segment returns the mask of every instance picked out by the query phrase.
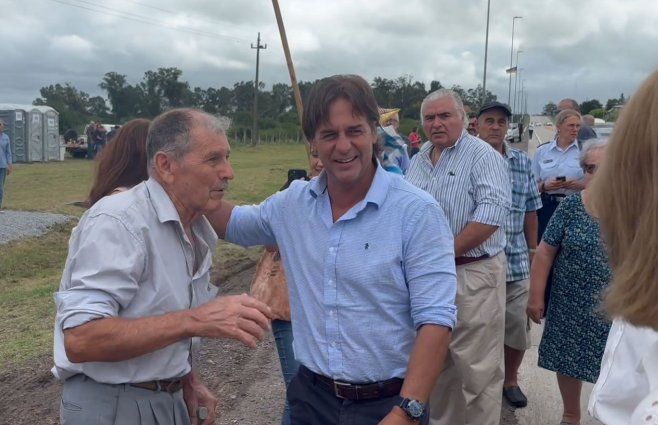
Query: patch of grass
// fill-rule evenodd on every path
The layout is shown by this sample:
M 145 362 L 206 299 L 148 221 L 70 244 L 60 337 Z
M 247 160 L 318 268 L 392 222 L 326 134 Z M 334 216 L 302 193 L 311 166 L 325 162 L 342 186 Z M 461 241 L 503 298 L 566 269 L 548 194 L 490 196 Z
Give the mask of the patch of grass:
M 58 288 L 68 248 L 68 240 L 75 221 L 56 226 L 48 233 L 40 237 L 24 239 L 0 246 L 0 310 L 3 316 L 0 326 L 0 369 L 8 364 L 19 365 L 52 350 L 52 336 L 55 309 L 52 295 Z M 76 216 L 83 215 L 84 209 L 66 204 L 85 199 L 91 184 L 92 161 L 74 159 L 61 162 L 16 165 L 5 187 L 5 207 L 9 209 L 61 213 Z M 256 147 L 238 147 L 232 149 L 231 157 L 235 178 L 230 184 L 227 199 L 240 204 L 259 202 L 278 190 L 286 181 L 288 168 L 307 168 L 307 161 L 303 145 L 263 145 Z M 262 248 L 246 249 L 220 241 L 214 259 L 213 281 L 220 280 L 229 271 L 232 265 L 257 260 Z

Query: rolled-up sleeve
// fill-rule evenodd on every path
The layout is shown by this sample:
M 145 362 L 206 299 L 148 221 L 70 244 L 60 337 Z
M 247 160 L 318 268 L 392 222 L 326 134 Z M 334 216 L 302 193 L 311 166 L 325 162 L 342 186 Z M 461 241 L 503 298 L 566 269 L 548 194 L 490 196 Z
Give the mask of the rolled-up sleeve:
M 410 295 L 411 318 L 416 329 L 425 324 L 434 324 L 453 328 L 456 320 L 455 298 L 456 294 L 456 269 L 454 259 L 454 242 L 452 232 L 440 207 L 435 203 L 428 203 L 417 209 L 413 216 L 405 223 L 403 252 L 404 256 L 404 269 Z
M 285 198 L 288 191 L 286 190 L 274 194 L 258 205 L 242 206 L 235 206 L 232 212 L 228 223 L 225 240 L 232 243 L 247 247 L 257 245 L 276 245 L 276 240 L 273 228 L 276 222 L 276 218 L 280 211 L 278 208 L 285 203 Z
M 143 242 L 121 222 L 115 218 L 104 214 L 94 217 L 88 217 L 80 227 L 75 230 L 60 289 L 54 296 L 57 309 L 57 323 L 63 329 L 75 327 L 95 319 L 117 315 L 120 310 L 128 306 L 137 292 L 146 264 L 146 250 Z
M 507 165 L 502 156 L 493 150 L 489 150 L 483 157 L 478 160 L 474 166 L 472 176 L 472 185 L 474 189 L 474 195 L 476 207 L 469 221 L 495 226 L 500 226 L 504 225 L 507 215 L 511 206 L 511 189 L 508 174 Z

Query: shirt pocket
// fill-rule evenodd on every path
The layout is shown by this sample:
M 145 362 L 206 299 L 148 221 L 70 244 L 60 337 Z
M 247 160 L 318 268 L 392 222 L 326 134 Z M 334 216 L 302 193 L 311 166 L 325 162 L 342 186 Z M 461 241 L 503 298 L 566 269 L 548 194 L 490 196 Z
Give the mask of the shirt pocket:
M 549 160 L 549 162 L 546 160 L 541 160 L 539 164 L 540 171 L 540 175 L 539 177 L 541 181 L 556 177 L 557 175 L 558 162 L 555 160 Z

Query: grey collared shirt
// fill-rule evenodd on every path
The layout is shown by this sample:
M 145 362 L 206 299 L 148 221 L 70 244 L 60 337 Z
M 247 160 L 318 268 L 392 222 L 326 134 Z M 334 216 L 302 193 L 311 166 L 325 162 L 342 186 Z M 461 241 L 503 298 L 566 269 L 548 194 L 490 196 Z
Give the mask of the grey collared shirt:
M 155 180 L 151 179 L 125 192 L 104 198 L 85 213 L 71 235 L 68 254 L 59 289 L 55 296 L 57 310 L 54 337 L 54 375 L 62 381 L 75 374 L 82 373 L 99 382 L 112 384 L 138 382 L 179 377 L 188 373 L 191 368 L 189 361 L 192 339 L 182 340 L 156 351 L 129 360 L 117 362 L 92 362 L 73 364 L 67 358 L 64 347 L 63 330 L 81 325 L 92 320 L 108 317 L 136 318 L 161 315 L 197 306 L 216 296 L 217 288 L 210 283 L 210 269 L 217 236 L 204 216 L 195 221 L 192 226 L 198 254 L 195 260 L 195 250 L 185 233 L 176 209 L 163 188 Z
M 444 211 L 454 236 L 458 235 L 470 221 L 499 227 L 483 244 L 468 251 L 464 255 L 470 257 L 478 257 L 484 255 L 494 256 L 504 250 L 506 243 L 504 228 L 505 220 L 509 212 L 512 197 L 507 165 L 503 157 L 484 141 L 468 134 L 464 129 L 461 136 L 454 146 L 444 149 L 436 165 L 431 164 L 430 155 L 433 146 L 431 142 L 426 142 L 412 159 L 406 178 L 409 182 L 426 191 L 436 199 Z

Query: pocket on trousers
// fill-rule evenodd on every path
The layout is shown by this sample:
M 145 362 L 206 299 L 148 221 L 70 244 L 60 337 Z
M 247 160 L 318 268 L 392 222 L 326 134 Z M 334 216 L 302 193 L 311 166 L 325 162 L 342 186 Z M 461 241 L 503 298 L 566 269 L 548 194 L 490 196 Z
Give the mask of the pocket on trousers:
M 61 401 L 61 407 L 65 410 L 69 411 L 76 412 L 82 411 L 82 406 L 79 405 L 69 401 L 67 401 L 62 398 Z

